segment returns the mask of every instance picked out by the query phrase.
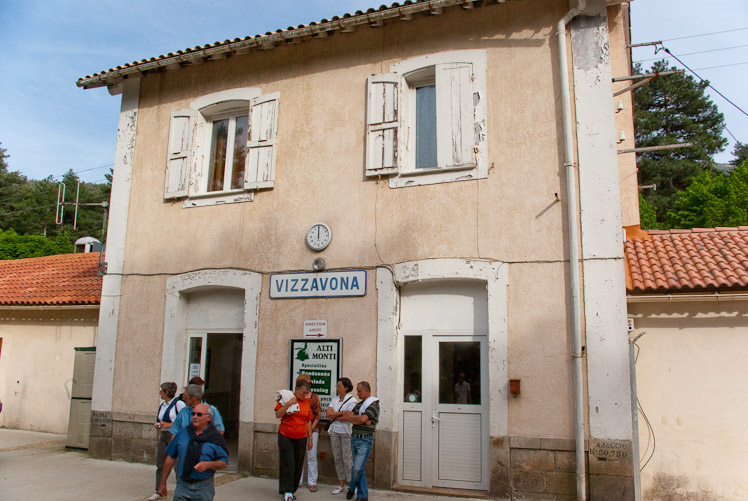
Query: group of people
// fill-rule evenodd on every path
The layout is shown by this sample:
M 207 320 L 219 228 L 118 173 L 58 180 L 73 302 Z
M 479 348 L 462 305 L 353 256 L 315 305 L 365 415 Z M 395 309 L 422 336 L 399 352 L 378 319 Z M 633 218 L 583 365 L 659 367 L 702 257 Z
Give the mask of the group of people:
M 161 500 L 167 493 L 167 481 L 173 468 L 177 473 L 177 483 L 173 500 L 212 500 L 215 494 L 214 481 L 215 472 L 228 466 L 229 454 L 223 435 L 225 430 L 219 409 L 203 401 L 203 380 L 197 376 L 191 380 L 181 395 L 177 396 L 177 385 L 173 382 L 161 383 L 159 394 L 163 402 L 159 408 L 154 426 L 158 431 L 156 487 L 149 501 Z M 346 491 L 346 499 L 368 500 L 365 465 L 373 446 L 375 429 L 380 416 L 379 400 L 371 395 L 371 385 L 364 380 L 356 385 L 357 400 L 352 393 L 353 386 L 349 378 L 343 377 L 337 380 L 336 393 L 325 414 L 330 421 L 328 430 L 330 437 L 339 485 L 331 492 L 336 495 Z M 306 467 L 308 488 L 312 493 L 317 491 L 317 448 L 321 415 L 320 398 L 311 391 L 311 378 L 302 373 L 297 379 L 294 390 L 279 390 L 276 397 L 275 416 L 281 420 L 278 431 L 279 463 L 279 492 L 285 501 L 296 500 L 295 493 L 300 484 Z
M 156 486 L 154 494 L 147 499 L 154 501 L 167 495 L 167 480 L 176 462 L 177 468 L 177 485 L 173 496 L 173 500 L 212 500 L 215 492 L 213 479 L 216 471 L 227 467 L 229 459 L 228 450 L 223 434 L 225 430 L 221 414 L 216 407 L 203 402 L 203 389 L 204 381 L 198 377 L 193 377 L 180 396 L 176 396 L 177 386 L 174 382 L 161 383 L 159 394 L 163 402 L 159 408 L 154 426 L 158 431 Z
M 379 400 L 371 395 L 371 388 L 368 382 L 362 381 L 355 386 L 359 401 L 351 394 L 353 387 L 349 378 L 343 377 L 337 380 L 336 393 L 325 414 L 330 421 L 329 432 L 339 486 L 331 492 L 336 495 L 346 490 L 346 499 L 368 500 L 368 491 L 364 467 L 374 443 L 374 432 L 379 419 Z M 280 422 L 278 433 L 279 461 L 279 492 L 285 501 L 296 499 L 294 494 L 301 483 L 305 462 L 307 456 L 308 482 L 310 491 L 317 492 L 317 455 L 316 450 L 319 433 L 320 406 L 318 397 L 311 392 L 311 381 L 308 375 L 302 374 L 297 378 L 294 390 L 279 390 L 276 399 L 275 413 Z

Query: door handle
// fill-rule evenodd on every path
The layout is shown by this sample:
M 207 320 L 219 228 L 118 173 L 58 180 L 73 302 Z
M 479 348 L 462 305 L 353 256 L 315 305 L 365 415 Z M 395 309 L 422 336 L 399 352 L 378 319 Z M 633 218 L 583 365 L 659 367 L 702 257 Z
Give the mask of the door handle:
M 439 418 L 434 415 L 432 415 L 432 428 L 435 427 L 436 423 L 440 421 L 440 418 Z

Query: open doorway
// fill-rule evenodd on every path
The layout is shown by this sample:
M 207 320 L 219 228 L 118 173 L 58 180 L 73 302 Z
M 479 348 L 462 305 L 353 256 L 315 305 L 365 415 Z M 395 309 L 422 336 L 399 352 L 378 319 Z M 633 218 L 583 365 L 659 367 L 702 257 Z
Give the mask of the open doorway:
M 214 405 L 220 412 L 223 418 L 225 429 L 224 437 L 228 445 L 230 458 L 229 469 L 236 469 L 238 457 L 239 416 L 242 350 L 242 333 L 196 333 L 190 336 L 187 372 L 190 378 L 198 375 L 205 380 L 204 393 L 204 400 L 208 403 Z

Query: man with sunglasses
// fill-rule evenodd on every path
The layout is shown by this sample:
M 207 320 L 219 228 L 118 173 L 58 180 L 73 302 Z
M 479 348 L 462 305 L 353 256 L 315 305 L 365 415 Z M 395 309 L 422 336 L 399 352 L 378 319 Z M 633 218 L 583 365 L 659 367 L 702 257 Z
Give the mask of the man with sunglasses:
M 203 402 L 203 394 L 202 387 L 197 384 L 189 384 L 184 387 L 184 391 L 182 395 L 182 399 L 186 405 L 177 415 L 169 430 L 172 435 L 177 435 L 180 430 L 186 427 L 190 424 L 191 416 L 191 412 L 199 403 L 205 403 L 209 406 L 211 417 L 211 421 L 215 426 L 219 432 L 223 435 L 225 429 L 221 415 L 216 407 Z
M 173 495 L 173 500 L 213 500 L 215 494 L 214 477 L 216 471 L 227 467 L 229 459 L 226 443 L 223 437 L 212 422 L 211 411 L 208 405 L 200 403 L 195 406 L 191 413 L 191 424 L 179 431 L 166 449 L 166 458 L 158 492 L 162 497 L 167 494 L 167 480 L 173 468 L 177 457 L 177 485 Z

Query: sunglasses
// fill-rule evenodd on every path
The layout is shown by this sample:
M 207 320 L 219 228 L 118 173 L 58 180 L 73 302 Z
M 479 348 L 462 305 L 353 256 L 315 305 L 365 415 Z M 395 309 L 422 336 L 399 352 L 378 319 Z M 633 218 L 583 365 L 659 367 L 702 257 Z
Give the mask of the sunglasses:
M 201 417 L 206 416 L 209 414 L 200 412 L 193 412 L 195 411 L 191 412 L 191 415 L 194 416 Z

